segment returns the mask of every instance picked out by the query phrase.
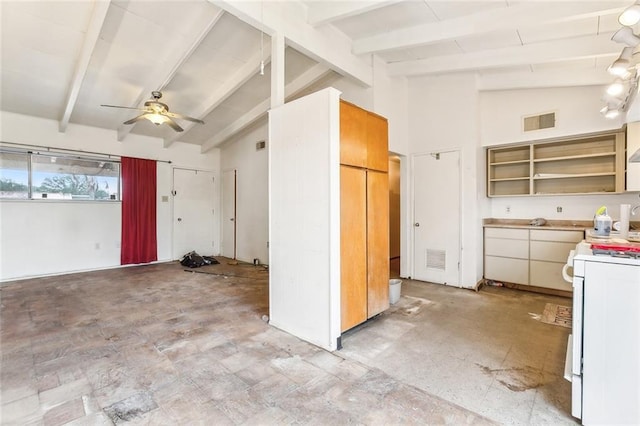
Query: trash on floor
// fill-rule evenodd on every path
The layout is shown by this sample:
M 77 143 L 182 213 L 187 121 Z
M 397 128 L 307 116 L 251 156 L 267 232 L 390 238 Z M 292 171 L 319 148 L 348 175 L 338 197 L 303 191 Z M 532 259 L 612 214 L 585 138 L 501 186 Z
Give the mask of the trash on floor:
M 192 251 L 182 256 L 184 257 L 180 260 L 181 265 L 191 268 L 195 268 L 200 267 L 205 265 L 216 264 L 220 263 L 214 258 L 210 256 L 200 256 L 196 251 Z

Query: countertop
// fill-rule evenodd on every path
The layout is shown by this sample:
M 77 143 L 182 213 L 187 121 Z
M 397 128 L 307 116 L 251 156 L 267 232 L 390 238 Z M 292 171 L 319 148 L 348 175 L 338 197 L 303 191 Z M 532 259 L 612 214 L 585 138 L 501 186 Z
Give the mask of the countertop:
M 564 230 L 575 230 L 585 232 L 585 237 L 588 242 L 624 242 L 625 240 L 621 239 L 616 231 L 612 231 L 610 238 L 596 238 L 588 231 L 593 231 L 593 221 L 575 220 L 548 220 L 545 225 L 539 226 L 530 225 L 531 219 L 505 219 L 485 218 L 483 221 L 483 227 L 502 228 L 533 229 Z M 640 222 L 630 222 L 630 228 L 636 231 L 631 231 L 626 241 L 631 241 L 636 242 L 640 241 L 640 234 L 637 229 L 640 229 Z
M 563 230 L 574 230 L 583 231 L 593 228 L 593 221 L 575 220 L 547 220 L 546 224 L 541 226 L 536 226 L 530 225 L 531 219 L 505 219 L 485 218 L 483 221 L 483 227 L 506 228 L 515 228 L 538 229 Z

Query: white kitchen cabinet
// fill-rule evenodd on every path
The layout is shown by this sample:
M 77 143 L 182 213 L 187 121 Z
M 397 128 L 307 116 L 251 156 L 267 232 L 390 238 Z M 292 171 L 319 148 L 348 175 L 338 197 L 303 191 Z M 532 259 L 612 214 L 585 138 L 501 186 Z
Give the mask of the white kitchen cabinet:
M 562 276 L 562 268 L 565 263 L 570 250 L 574 249 L 576 244 L 584 239 L 584 231 L 560 230 L 546 230 L 530 229 L 530 262 L 529 266 L 530 274 L 529 284 L 533 286 L 568 291 L 572 291 L 572 285 L 565 281 Z
M 501 228 L 485 228 L 485 238 L 484 242 L 485 252 L 484 272 L 485 278 L 498 281 L 503 281 L 520 284 L 529 284 L 529 229 Z
M 485 227 L 484 277 L 491 280 L 566 291 L 572 291 L 571 285 L 562 278 L 562 268 L 571 249 L 584 238 L 584 232 L 579 230 L 536 229 L 522 228 L 499 228 Z

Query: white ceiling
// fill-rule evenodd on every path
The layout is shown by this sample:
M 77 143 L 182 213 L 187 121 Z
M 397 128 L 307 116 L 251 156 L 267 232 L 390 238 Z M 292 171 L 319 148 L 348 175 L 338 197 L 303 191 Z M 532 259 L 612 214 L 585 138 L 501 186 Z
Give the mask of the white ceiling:
M 382 0 L 340 1 L 290 0 L 285 2 L 209 0 L 150 1 L 146 0 L 0 1 L 1 27 L 1 110 L 58 120 L 63 132 L 69 122 L 116 130 L 123 141 L 129 132 L 164 138 L 166 147 L 177 140 L 203 146 L 204 151 L 225 142 L 261 118 L 269 109 L 271 34 L 284 33 L 288 46 L 285 52 L 285 80 L 287 100 L 323 87 L 342 77 L 368 84 L 366 76 L 371 74 L 371 54 L 386 62 L 390 76 L 409 77 L 455 72 L 476 72 L 481 90 L 605 83 L 611 80 L 605 70 L 623 48 L 609 39 L 619 27 L 617 16 L 632 1 L 404 1 Z M 161 90 L 170 110 L 203 119 L 204 125 L 178 120 L 185 132 L 177 133 L 165 126 L 156 126 L 145 120 L 126 126 L 121 123 L 137 114 L 132 110 L 100 107 L 104 104 L 138 107 L 149 98 L 151 90 Z M 266 60 L 265 76 L 259 74 L 260 59 Z

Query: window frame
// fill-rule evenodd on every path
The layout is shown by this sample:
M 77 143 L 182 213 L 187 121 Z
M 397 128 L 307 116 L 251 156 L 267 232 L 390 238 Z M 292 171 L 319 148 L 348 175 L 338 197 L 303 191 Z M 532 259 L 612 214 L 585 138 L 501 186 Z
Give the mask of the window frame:
M 14 148 L 0 145 L 0 153 L 21 154 L 26 155 L 27 171 L 27 198 L 17 198 L 5 197 L 0 194 L 0 201 L 22 201 L 67 202 L 122 202 L 122 176 L 121 163 L 120 159 L 111 155 L 87 153 L 75 151 L 59 151 L 53 150 L 39 151 L 35 150 Z M 63 159 L 69 159 L 85 161 L 94 161 L 104 163 L 112 163 L 117 164 L 117 187 L 115 193 L 115 198 L 105 198 L 101 199 L 89 198 L 75 198 L 71 199 L 51 198 L 46 197 L 40 198 L 34 197 L 34 189 L 33 185 L 34 181 L 34 157 L 57 157 Z M 98 176 L 85 174 L 84 176 Z

